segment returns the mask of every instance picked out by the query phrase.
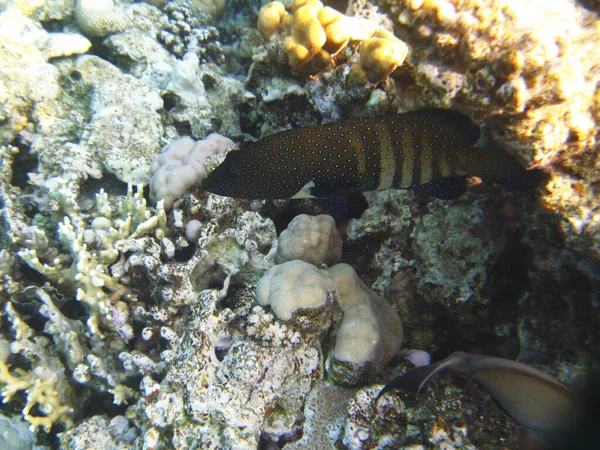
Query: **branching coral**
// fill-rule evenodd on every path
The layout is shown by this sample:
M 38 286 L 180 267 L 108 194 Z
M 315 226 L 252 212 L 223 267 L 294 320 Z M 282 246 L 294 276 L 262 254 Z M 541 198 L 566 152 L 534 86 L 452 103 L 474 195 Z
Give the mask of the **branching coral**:
M 26 397 L 26 403 L 22 410 L 23 417 L 31 424 L 30 428 L 34 430 L 40 426 L 48 433 L 54 423 L 61 423 L 68 427 L 72 422 L 71 414 L 73 410 L 73 391 L 66 379 L 64 367 L 56 354 L 51 353 L 50 346 L 47 338 L 35 335 L 34 331 L 21 319 L 14 309 L 11 303 L 7 303 L 5 310 L 11 321 L 16 340 L 10 344 L 10 352 L 24 356 L 32 365 L 31 371 L 17 368 L 11 371 L 5 360 L 0 360 L 0 383 L 4 383 L 2 394 L 4 403 L 9 402 L 18 391 L 25 391 Z M 36 406 L 43 415 L 33 415 L 32 410 Z
M 166 216 L 162 202 L 158 203 L 156 215 L 146 209 L 146 204 L 141 186 L 134 195 L 133 186 L 129 185 L 127 197 L 118 206 L 117 218 L 112 219 L 112 211 L 107 201 L 107 195 L 102 191 L 96 195 L 96 216 L 89 224 L 78 212 L 77 203 L 68 182 L 64 180 L 58 180 L 56 188 L 48 194 L 55 205 L 55 214 L 64 216 L 58 227 L 58 239 L 68 252 L 69 258 L 58 258 L 45 262 L 38 255 L 46 249 L 41 243 L 37 248 L 22 250 L 18 254 L 30 267 L 46 276 L 51 282 L 76 292 L 76 298 L 84 304 L 89 312 L 88 327 L 93 334 L 101 335 L 100 324 L 113 328 L 110 296 L 107 292 L 115 292 L 119 287 L 118 278 L 108 272 L 108 265 L 116 262 L 119 257 L 119 252 L 114 245 L 118 240 L 138 238 L 154 230 L 158 238 L 163 237 L 166 231 Z M 120 329 L 123 334 L 131 336 L 131 330 Z M 39 242 L 48 243 L 40 237 Z

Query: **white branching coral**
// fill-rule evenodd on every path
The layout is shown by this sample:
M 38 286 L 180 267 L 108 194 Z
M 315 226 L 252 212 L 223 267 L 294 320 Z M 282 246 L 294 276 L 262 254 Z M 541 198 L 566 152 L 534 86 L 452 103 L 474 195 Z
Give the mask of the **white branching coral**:
M 81 301 L 86 307 L 90 316 L 87 323 L 90 333 L 102 336 L 99 323 L 103 323 L 111 328 L 115 327 L 112 320 L 113 309 L 108 292 L 114 292 L 121 288 L 117 277 L 109 272 L 108 265 L 113 264 L 119 257 L 119 252 L 115 246 L 116 241 L 139 238 L 153 231 L 158 239 L 165 237 L 167 226 L 166 214 L 162 202 L 158 203 L 154 214 L 147 208 L 141 185 L 134 194 L 133 187 L 129 184 L 127 195 L 118 205 L 115 218 L 108 202 L 107 194 L 102 190 L 96 195 L 95 217 L 89 222 L 80 214 L 75 194 L 70 182 L 66 180 L 58 180 L 56 188 L 50 191 L 49 195 L 55 217 L 62 216 L 58 226 L 58 240 L 68 251 L 68 265 L 63 255 L 45 263 L 40 260 L 39 254 L 47 245 L 47 240 L 44 235 L 35 240 L 40 244 L 32 249 L 21 250 L 18 254 L 29 266 L 47 277 L 52 283 L 75 290 L 77 300 Z M 130 336 L 131 332 L 123 331 L 122 335 Z

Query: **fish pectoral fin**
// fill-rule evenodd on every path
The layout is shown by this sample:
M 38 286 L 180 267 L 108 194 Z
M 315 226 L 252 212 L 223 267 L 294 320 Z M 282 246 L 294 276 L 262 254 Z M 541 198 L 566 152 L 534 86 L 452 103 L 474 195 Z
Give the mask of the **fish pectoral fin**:
M 322 198 L 313 198 L 312 200 L 316 203 L 322 208 L 331 214 L 335 216 L 348 217 L 349 213 L 349 209 L 348 200 L 346 196 L 336 196 L 338 197 Z
M 462 176 L 447 176 L 449 177 L 435 178 L 429 182 L 414 188 L 416 193 L 429 195 L 444 200 L 448 200 L 458 198 L 466 192 L 467 188 L 467 184 L 466 177 Z
M 359 192 L 354 192 L 347 195 L 325 198 L 314 198 L 311 200 L 328 213 L 335 217 L 352 218 L 360 218 L 364 212 L 369 206 L 363 194 Z

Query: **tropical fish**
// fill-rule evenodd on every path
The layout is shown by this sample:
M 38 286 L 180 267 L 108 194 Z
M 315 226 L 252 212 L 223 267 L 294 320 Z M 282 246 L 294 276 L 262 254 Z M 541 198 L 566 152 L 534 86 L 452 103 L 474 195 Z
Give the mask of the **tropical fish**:
M 228 154 L 224 162 L 209 175 L 204 184 L 207 191 L 224 196 L 249 199 L 271 199 L 304 198 L 333 199 L 332 204 L 344 209 L 346 195 L 358 192 L 397 188 L 410 189 L 442 199 L 453 199 L 463 194 L 467 188 L 467 178 L 474 177 L 502 184 L 511 190 L 528 190 L 540 181 L 538 170 L 526 170 L 504 150 L 474 148 L 480 136 L 479 128 L 467 117 L 457 111 L 438 109 L 426 109 L 406 113 L 392 117 L 348 121 L 282 131 L 246 145 Z
M 435 374 L 445 369 L 454 369 L 479 382 L 514 420 L 528 428 L 544 432 L 568 432 L 574 429 L 583 416 L 583 404 L 573 392 L 554 378 L 532 367 L 509 359 L 459 352 L 455 352 L 442 361 L 412 370 L 394 379 L 381 390 L 377 398 L 393 389 L 401 389 L 419 392 Z

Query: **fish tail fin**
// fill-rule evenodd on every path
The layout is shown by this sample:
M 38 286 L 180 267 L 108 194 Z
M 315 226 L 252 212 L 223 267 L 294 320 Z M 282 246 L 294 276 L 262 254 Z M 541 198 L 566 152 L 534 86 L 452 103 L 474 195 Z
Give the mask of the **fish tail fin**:
M 498 149 L 478 148 L 472 150 L 471 155 L 478 155 L 480 165 L 474 174 L 479 176 L 485 181 L 499 184 L 511 191 L 523 192 L 531 190 L 548 178 L 547 175 L 540 169 L 535 168 L 531 169 L 527 169 L 520 164 L 518 160 L 504 150 Z
M 377 399 L 386 393 L 394 389 L 400 389 L 412 392 L 419 393 L 434 375 L 447 368 L 454 368 L 456 362 L 454 358 L 450 357 L 440 362 L 416 368 L 401 375 L 395 378 L 384 387 L 378 394 Z
M 534 168 L 528 170 L 519 165 L 517 168 L 511 169 L 507 176 L 497 181 L 511 191 L 525 192 L 533 189 L 547 179 L 547 174 L 540 169 Z

